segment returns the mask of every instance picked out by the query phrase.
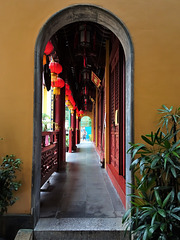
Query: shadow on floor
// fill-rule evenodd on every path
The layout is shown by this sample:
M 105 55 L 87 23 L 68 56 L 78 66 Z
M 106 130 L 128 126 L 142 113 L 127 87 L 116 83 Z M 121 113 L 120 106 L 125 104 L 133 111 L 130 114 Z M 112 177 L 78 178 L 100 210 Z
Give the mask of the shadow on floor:
M 121 201 L 106 172 L 106 170 L 101 168 L 97 154 L 91 142 L 84 142 L 78 145 L 78 151 L 76 152 L 67 154 L 67 162 L 66 171 L 53 174 L 45 184 L 42 189 L 41 194 L 41 206 L 40 217 L 43 218 L 116 218 L 122 217 L 125 211 Z

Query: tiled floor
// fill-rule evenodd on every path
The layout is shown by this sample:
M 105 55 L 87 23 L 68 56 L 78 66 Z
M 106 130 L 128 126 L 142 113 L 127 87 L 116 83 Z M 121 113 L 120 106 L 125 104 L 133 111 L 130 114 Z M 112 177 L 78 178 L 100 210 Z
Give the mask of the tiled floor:
M 124 213 L 124 209 L 122 203 L 113 186 L 105 170 L 101 168 L 97 154 L 92 143 L 82 142 L 78 147 L 77 152 L 67 154 L 67 167 L 65 172 L 55 173 L 51 176 L 49 186 L 47 183 L 44 187 L 44 191 L 41 191 L 41 210 L 40 217 L 43 218 L 120 218 Z

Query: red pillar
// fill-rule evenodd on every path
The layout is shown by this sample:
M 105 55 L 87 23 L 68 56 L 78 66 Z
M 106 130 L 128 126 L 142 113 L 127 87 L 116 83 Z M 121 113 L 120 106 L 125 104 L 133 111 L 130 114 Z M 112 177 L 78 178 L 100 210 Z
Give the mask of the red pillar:
M 72 138 L 73 146 L 73 150 L 76 150 L 76 111 L 74 111 L 72 117 L 72 124 L 73 134 Z
M 58 170 L 63 169 L 65 166 L 65 88 L 62 88 L 61 91 L 60 95 L 57 95 L 55 99 L 55 130 L 58 131 L 59 131 L 59 138 L 58 155 Z
M 72 141 L 72 129 L 70 127 L 69 132 L 69 153 L 72 153 L 72 146 L 73 148 Z
M 80 135 L 79 122 L 79 118 L 80 117 L 76 116 L 76 144 L 79 144 L 80 142 L 80 136 L 79 133 Z
M 69 152 L 72 152 L 73 149 L 75 152 L 76 148 L 76 111 L 72 110 L 71 111 L 71 127 L 69 131 Z

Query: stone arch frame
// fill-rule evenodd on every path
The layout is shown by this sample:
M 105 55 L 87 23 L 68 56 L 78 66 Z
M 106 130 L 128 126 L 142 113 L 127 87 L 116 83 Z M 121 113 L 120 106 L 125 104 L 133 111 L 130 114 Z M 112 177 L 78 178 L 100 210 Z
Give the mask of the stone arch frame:
M 129 33 L 123 22 L 112 13 L 110 11 L 106 10 L 101 7 L 92 5 L 85 4 L 81 5 L 73 5 L 64 9 L 59 11 L 49 18 L 40 31 L 36 41 L 35 49 L 34 80 L 34 106 L 33 129 L 33 155 L 32 178 L 32 204 L 31 213 L 34 219 L 34 226 L 39 218 L 40 208 L 40 169 L 41 165 L 40 161 L 41 157 L 41 126 L 42 104 L 42 92 L 41 88 L 42 84 L 41 79 L 43 66 L 42 65 L 43 53 L 47 42 L 56 31 L 68 24 L 80 21 L 88 21 L 97 23 L 105 26 L 114 33 L 121 43 L 123 47 L 125 55 L 126 64 L 125 83 L 125 97 L 126 95 L 125 104 L 126 146 L 126 153 L 127 151 L 129 142 L 133 141 L 133 137 L 134 117 L 134 108 L 133 104 L 134 96 L 133 90 L 134 90 L 133 78 L 134 74 L 134 53 L 132 41 Z M 131 156 L 126 154 L 126 182 L 131 182 L 132 176 L 131 171 L 129 171 L 129 167 L 131 162 Z M 126 196 L 126 208 L 130 207 L 130 197 Z M 126 195 L 130 194 L 130 189 L 126 186 Z
M 80 123 L 80 131 L 81 129 L 82 125 L 81 127 L 82 122 L 82 118 L 87 117 L 91 120 L 91 123 L 92 125 L 92 116 L 90 114 L 86 114 L 81 118 Z M 92 127 L 93 127 L 91 124 L 91 134 L 92 134 Z

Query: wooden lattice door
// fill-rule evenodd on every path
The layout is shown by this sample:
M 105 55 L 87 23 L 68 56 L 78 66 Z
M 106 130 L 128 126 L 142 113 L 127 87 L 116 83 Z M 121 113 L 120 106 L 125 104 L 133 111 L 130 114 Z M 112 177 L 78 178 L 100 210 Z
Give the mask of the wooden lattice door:
M 124 83 L 124 56 L 122 48 L 119 41 L 114 42 L 110 57 L 110 162 L 111 166 L 115 169 L 117 173 L 125 178 L 125 136 L 125 120 L 124 122 L 125 116 L 125 111 L 124 106 L 125 102 Z

